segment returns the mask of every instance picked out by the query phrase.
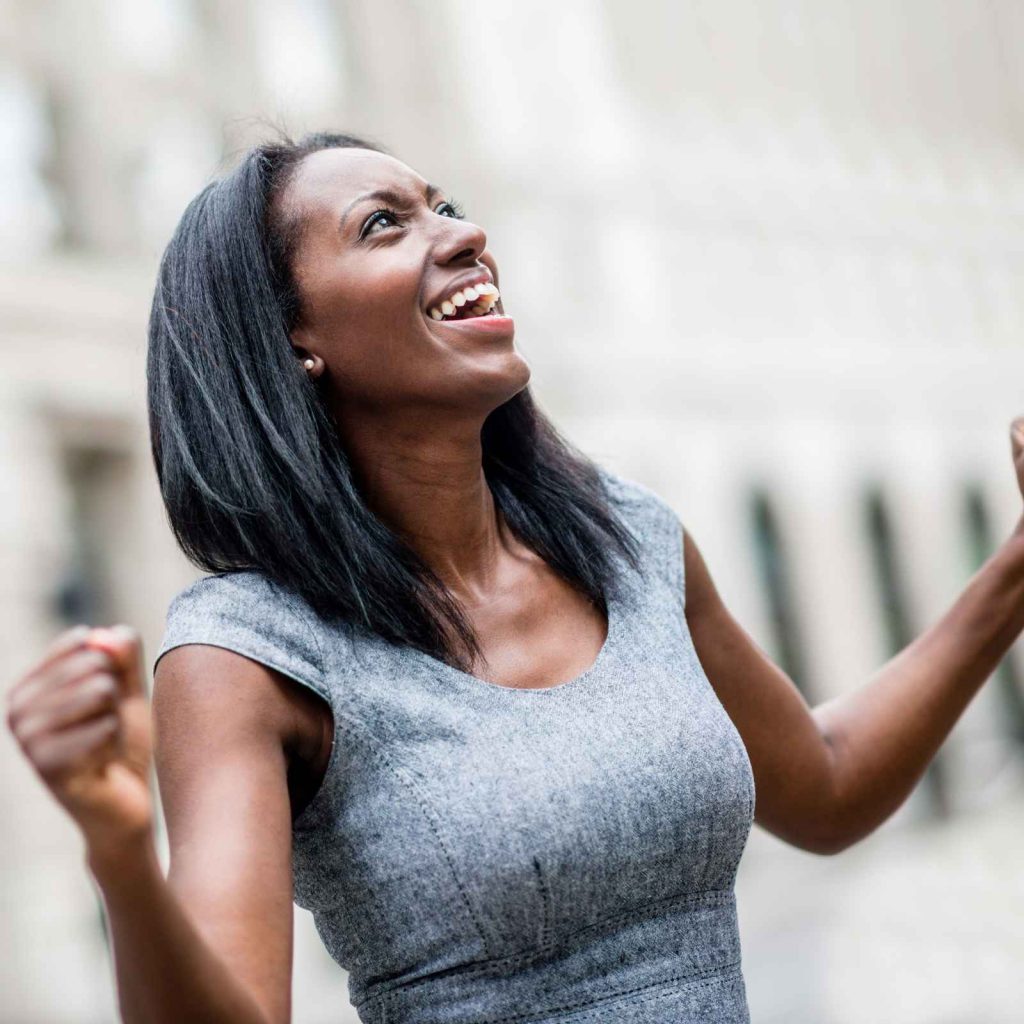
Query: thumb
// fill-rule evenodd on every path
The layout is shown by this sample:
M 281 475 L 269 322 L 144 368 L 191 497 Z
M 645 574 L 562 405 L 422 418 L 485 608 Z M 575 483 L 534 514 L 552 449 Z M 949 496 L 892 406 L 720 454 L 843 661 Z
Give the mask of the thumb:
M 1015 451 L 1020 450 L 1024 445 L 1024 417 L 1017 417 L 1011 423 L 1011 437 Z
M 137 630 L 125 624 L 119 624 L 109 627 L 96 627 L 91 630 L 85 641 L 86 646 L 101 650 L 107 653 L 113 660 L 122 689 L 122 695 L 126 697 L 145 696 L 145 689 L 143 681 L 143 654 L 141 638 Z

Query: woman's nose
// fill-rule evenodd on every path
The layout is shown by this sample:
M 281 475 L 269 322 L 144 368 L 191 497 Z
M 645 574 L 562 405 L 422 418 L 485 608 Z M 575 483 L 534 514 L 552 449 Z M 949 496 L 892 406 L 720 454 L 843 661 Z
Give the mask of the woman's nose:
M 449 263 L 461 260 L 477 260 L 487 247 L 487 238 L 484 229 L 470 221 L 449 219 L 450 224 L 446 225 L 437 246 L 437 259 L 439 263 Z

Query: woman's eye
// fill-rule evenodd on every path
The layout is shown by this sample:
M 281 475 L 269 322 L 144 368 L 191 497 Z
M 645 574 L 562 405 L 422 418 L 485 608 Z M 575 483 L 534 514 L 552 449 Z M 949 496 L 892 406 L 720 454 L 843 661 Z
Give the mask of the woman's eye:
M 455 199 L 443 202 L 437 209 L 439 213 L 446 208 L 451 211 L 450 216 L 456 219 L 464 219 L 465 213 L 461 206 Z
M 365 223 L 362 237 L 366 237 L 381 219 L 394 221 L 396 224 L 398 221 L 398 215 L 394 211 L 384 209 L 373 212 Z
M 394 210 L 383 208 L 372 213 L 365 222 L 360 238 L 368 237 L 379 224 L 384 224 L 385 227 L 389 226 L 387 222 L 391 222 L 395 225 L 400 224 L 400 215 Z M 466 214 L 457 200 L 451 199 L 440 204 L 434 210 L 440 215 L 449 216 L 455 219 L 464 219 Z

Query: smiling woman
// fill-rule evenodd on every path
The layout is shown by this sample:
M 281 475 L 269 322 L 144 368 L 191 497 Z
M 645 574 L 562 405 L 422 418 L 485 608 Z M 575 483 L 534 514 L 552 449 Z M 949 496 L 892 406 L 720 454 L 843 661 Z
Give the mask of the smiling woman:
M 205 574 L 172 598 L 154 668 L 151 747 L 139 637 L 122 625 L 105 632 L 102 652 L 87 631 L 64 635 L 22 688 L 11 721 L 83 831 L 109 917 L 122 1017 L 127 1024 L 199 1020 L 281 1024 L 290 1020 L 293 901 L 311 911 L 329 954 L 349 973 L 349 993 L 362 1021 L 377 1024 L 597 1024 L 746 1024 L 747 1012 L 734 893 L 737 868 L 754 816 L 754 778 L 744 744 L 703 671 L 684 619 L 683 531 L 676 513 L 653 492 L 592 462 L 566 442 L 534 403 L 484 230 L 405 163 L 356 136 L 320 134 L 259 145 L 190 203 L 161 261 L 151 314 L 147 372 L 152 451 L 169 522 L 183 551 Z M 148 771 L 155 762 L 172 860 L 165 880 L 154 853 Z M 37 741 L 40 724 L 96 706 L 107 716 L 46 748 Z M 69 672 L 89 680 L 62 706 Z
M 482 231 L 410 168 L 371 142 L 349 135 L 320 134 L 254 148 L 231 174 L 207 186 L 187 208 L 162 261 L 152 309 L 148 368 L 151 441 L 163 499 L 178 543 L 197 566 L 211 572 L 258 570 L 294 590 L 316 610 L 466 668 L 481 655 L 474 633 L 442 578 L 395 527 L 417 528 L 372 509 L 383 459 L 377 445 L 385 435 L 419 432 L 422 419 L 443 409 L 473 418 L 487 495 L 511 531 L 588 601 L 600 607 L 611 576 L 608 544 L 623 546 L 626 536 L 603 500 L 593 465 L 558 434 L 528 392 L 530 369 L 513 344 L 514 324 L 498 298 L 495 317 L 436 322 L 426 313 L 473 284 L 497 285 L 499 270 Z M 217 436 L 224 444 L 196 443 Z
M 375 144 L 348 135 L 316 135 L 257 147 L 189 205 L 162 261 L 151 319 L 149 381 L 153 452 L 170 522 L 183 549 L 208 575 L 174 597 L 154 669 L 158 776 L 167 795 L 168 831 L 192 910 L 215 931 L 232 912 L 279 924 L 260 934 L 274 953 L 246 962 L 253 925 L 218 949 L 266 1006 L 281 1005 L 288 982 L 285 951 L 277 947 L 287 895 L 312 912 L 329 951 L 349 973 L 350 994 L 363 1021 L 576 1020 L 612 1019 L 746 1021 L 733 890 L 736 867 L 753 819 L 753 780 L 742 742 L 703 675 L 682 621 L 682 529 L 672 510 L 650 491 L 595 464 L 570 446 L 535 405 L 485 233 L 452 198 Z M 265 733 L 279 720 L 277 738 L 290 782 L 277 838 L 267 835 L 266 753 L 242 739 L 225 752 L 225 734 Z M 254 811 L 230 816 L 209 801 L 211 773 Z M 205 856 L 227 829 L 243 849 L 218 869 Z M 270 888 L 266 871 L 249 887 L 251 857 L 280 865 Z M 270 892 L 278 909 L 258 912 Z

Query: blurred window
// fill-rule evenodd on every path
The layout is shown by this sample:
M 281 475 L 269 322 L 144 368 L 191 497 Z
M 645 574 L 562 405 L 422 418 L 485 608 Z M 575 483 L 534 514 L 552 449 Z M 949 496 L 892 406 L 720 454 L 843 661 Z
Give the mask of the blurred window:
M 62 469 L 67 488 L 67 519 L 68 541 L 66 562 L 54 590 L 53 609 L 57 619 L 68 626 L 80 623 L 94 625 L 111 623 L 116 617 L 115 587 L 111 575 L 113 532 L 119 517 L 116 511 L 128 493 L 125 483 L 129 457 L 120 451 L 107 448 L 67 446 L 63 450 Z
M 47 161 L 52 147 L 51 127 L 44 95 L 26 76 L 5 62 L 0 61 L 0 179 L 3 183 L 0 196 L 0 254 L 21 260 L 44 253 L 59 236 L 61 226 L 56 204 L 45 177 Z
M 804 653 L 805 649 L 796 613 L 789 562 L 786 556 L 777 515 L 770 495 L 763 488 L 755 487 L 749 497 L 749 521 L 760 581 L 767 601 L 777 660 L 780 666 L 790 677 L 809 703 L 813 703 L 806 670 Z
M 882 624 L 887 646 L 887 657 L 894 657 L 915 639 L 916 632 L 913 626 L 904 570 L 898 557 L 892 513 L 889 502 L 879 484 L 870 484 L 863 497 L 863 507 L 869 551 L 873 566 Z M 941 748 L 929 765 L 915 790 L 915 802 L 924 799 L 930 816 L 947 818 L 951 812 L 945 753 Z
M 990 513 L 981 486 L 974 481 L 963 485 L 963 519 L 967 541 L 968 571 L 973 575 L 993 553 L 995 549 Z M 1007 732 L 1016 743 L 1024 744 L 1024 682 L 1021 677 L 1020 668 L 1011 651 L 997 666 L 994 673 L 994 682 L 1005 715 L 1003 719 Z

